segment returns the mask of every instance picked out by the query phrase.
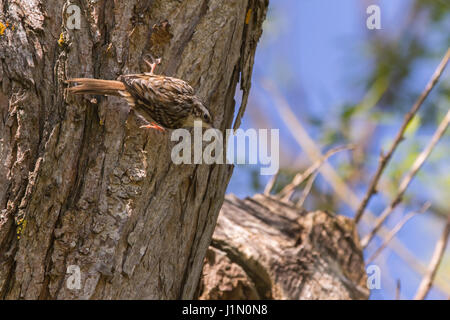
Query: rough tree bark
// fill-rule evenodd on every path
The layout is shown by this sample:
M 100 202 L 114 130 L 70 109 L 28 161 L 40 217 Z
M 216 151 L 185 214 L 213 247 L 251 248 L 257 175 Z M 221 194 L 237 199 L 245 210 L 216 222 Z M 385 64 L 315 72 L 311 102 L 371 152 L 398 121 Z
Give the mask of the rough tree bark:
M 0 0 L 0 22 L 7 26 L 0 39 L 0 298 L 9 299 L 156 299 L 193 298 L 199 280 L 203 260 L 213 232 L 232 168 L 225 165 L 174 165 L 170 159 L 171 146 L 170 133 L 139 130 L 135 116 L 129 113 L 125 102 L 116 98 L 65 97 L 63 79 L 74 77 L 114 79 L 121 74 L 148 71 L 141 58 L 147 53 L 162 56 L 163 61 L 156 72 L 181 78 L 189 82 L 210 107 L 217 126 L 223 129 L 232 127 L 235 104 L 234 99 L 236 85 L 240 81 L 244 103 L 249 91 L 254 54 L 269 0 L 126 0 L 70 1 L 81 8 L 81 30 L 70 30 L 64 25 L 63 12 L 69 3 L 59 0 Z M 67 288 L 68 270 L 71 265 L 80 267 L 81 287 L 76 290 Z M 158 33 L 152 26 L 166 20 L 171 24 L 171 38 Z M 240 117 L 246 103 L 241 106 Z
M 221 210 L 212 242 L 206 256 L 199 294 L 200 299 L 367 299 L 370 293 L 366 286 L 367 279 L 361 245 L 354 220 L 349 218 L 322 211 L 305 212 L 289 202 L 283 202 L 278 198 L 260 195 L 242 200 L 228 194 Z

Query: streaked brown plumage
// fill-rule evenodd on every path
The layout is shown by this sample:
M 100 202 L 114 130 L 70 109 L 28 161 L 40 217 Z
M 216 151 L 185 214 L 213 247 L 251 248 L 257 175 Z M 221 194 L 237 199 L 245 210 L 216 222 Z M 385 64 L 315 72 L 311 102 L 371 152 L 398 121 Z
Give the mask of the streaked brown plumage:
M 139 114 L 146 114 L 154 120 L 154 123 L 143 127 L 150 128 L 160 129 L 167 128 L 174 129 L 184 127 L 194 127 L 194 121 L 202 121 L 204 127 L 212 127 L 212 120 L 209 111 L 195 94 L 193 88 L 183 80 L 171 77 L 153 74 L 154 64 L 150 73 L 123 75 L 116 80 L 107 80 L 84 78 L 67 79 L 67 83 L 77 83 L 76 86 L 68 88 L 68 92 L 74 94 L 84 94 L 120 96 L 126 99 L 131 107 Z

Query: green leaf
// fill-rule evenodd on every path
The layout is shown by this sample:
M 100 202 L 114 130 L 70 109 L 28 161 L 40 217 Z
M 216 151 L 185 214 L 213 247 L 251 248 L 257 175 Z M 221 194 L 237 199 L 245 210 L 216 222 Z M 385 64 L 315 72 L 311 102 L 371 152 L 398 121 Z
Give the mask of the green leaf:
M 409 138 L 414 136 L 420 126 L 421 122 L 421 120 L 420 116 L 416 115 L 409 123 L 406 128 L 405 132 L 405 136 Z

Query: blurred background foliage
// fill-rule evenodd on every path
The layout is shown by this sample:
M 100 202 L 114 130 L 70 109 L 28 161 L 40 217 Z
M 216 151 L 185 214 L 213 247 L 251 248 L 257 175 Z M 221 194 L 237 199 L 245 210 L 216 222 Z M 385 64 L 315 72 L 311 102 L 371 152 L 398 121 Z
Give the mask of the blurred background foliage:
M 252 91 L 242 128 L 280 128 L 280 172 L 273 191 L 279 190 L 293 179 L 295 174 L 309 167 L 312 163 L 295 141 L 294 133 L 289 131 L 281 116 L 274 94 L 263 83 L 269 80 L 284 98 L 323 154 L 331 148 L 350 143 L 356 145 L 355 150 L 342 152 L 332 157 L 329 162 L 355 193 L 362 198 L 375 171 L 381 150 L 388 149 L 407 112 L 424 88 L 450 44 L 450 0 L 338 0 L 284 0 L 270 2 L 268 16 L 256 58 Z M 387 221 L 386 226 L 391 229 L 406 213 L 419 210 L 425 202 L 430 201 L 431 208 L 407 224 L 398 235 L 399 240 L 423 263 L 427 264 L 445 222 L 444 217 L 450 213 L 450 135 L 447 131 L 407 191 L 403 203 Z M 372 198 L 369 209 L 376 214 L 380 213 L 394 196 L 400 180 L 429 140 L 450 106 L 450 73 L 447 69 L 407 130 L 406 138 L 396 151 L 379 184 L 379 193 Z M 399 258 L 394 251 L 387 249 L 375 262 L 382 268 L 382 289 L 372 291 L 372 298 L 392 299 L 395 295 L 395 284 L 399 279 L 402 285 L 402 298 L 412 298 L 422 276 L 412 271 L 408 263 Z M 305 205 L 306 210 L 324 209 L 354 217 L 354 211 L 343 202 L 319 174 Z M 270 177 L 259 175 L 259 166 L 237 166 L 227 191 L 243 197 L 262 192 Z M 366 26 L 366 7 L 375 3 L 381 7 L 381 30 L 369 30 Z M 438 272 L 450 279 L 449 249 Z M 448 298 L 450 293 L 435 288 L 428 298 Z M 366 258 L 381 244 L 380 239 L 375 239 L 366 250 Z M 360 234 L 364 234 L 370 229 L 361 225 Z

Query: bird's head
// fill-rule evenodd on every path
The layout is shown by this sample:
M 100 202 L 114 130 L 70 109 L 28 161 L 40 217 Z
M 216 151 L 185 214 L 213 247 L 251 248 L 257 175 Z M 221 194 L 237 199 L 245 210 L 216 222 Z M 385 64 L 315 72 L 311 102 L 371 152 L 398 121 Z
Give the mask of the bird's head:
M 190 116 L 185 124 L 185 126 L 190 127 L 194 127 L 195 120 L 196 121 L 201 121 L 202 123 L 202 127 L 207 128 L 212 128 L 213 126 L 213 121 L 212 117 L 210 113 L 203 103 L 203 102 L 198 99 L 194 99 L 193 104 L 193 108 L 192 115 Z

